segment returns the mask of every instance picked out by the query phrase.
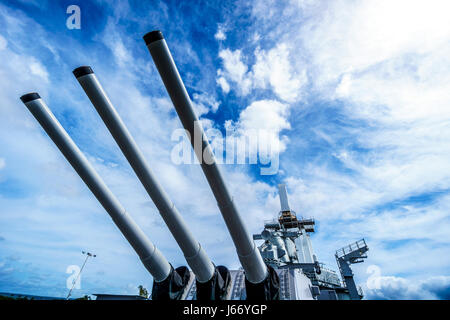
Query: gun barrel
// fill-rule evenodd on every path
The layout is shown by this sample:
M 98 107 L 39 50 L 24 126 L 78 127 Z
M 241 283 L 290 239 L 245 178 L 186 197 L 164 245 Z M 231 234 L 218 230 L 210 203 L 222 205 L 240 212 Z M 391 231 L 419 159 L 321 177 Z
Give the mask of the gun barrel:
M 200 123 L 193 109 L 192 103 L 187 92 L 162 34 L 160 31 L 153 31 L 144 35 L 144 39 L 167 91 L 175 107 L 177 113 L 184 127 L 189 133 L 192 146 L 201 165 L 203 171 L 215 197 L 224 220 L 235 245 L 239 259 L 245 271 L 247 280 L 253 283 L 261 283 L 268 277 L 268 269 L 264 262 L 258 249 L 247 231 L 230 194 L 220 171 L 217 165 L 211 148 Z M 199 147 L 196 142 L 196 137 L 200 137 L 201 143 Z M 205 153 L 205 159 L 202 157 Z
M 90 67 L 85 66 L 75 69 L 73 72 L 81 86 L 92 103 L 136 174 L 139 179 L 158 209 L 160 214 L 177 242 L 196 277 L 199 282 L 207 282 L 213 277 L 215 269 L 213 264 L 199 243 L 189 230 L 181 215 L 157 180 L 144 157 L 144 156 L 103 89 L 96 76 Z
M 58 121 L 44 102 L 37 93 L 29 93 L 21 97 L 22 101 L 40 124 L 84 182 L 109 214 L 114 222 L 139 256 L 144 265 L 158 283 L 164 280 L 172 273 L 172 267 L 163 255 L 147 237 L 126 211 L 95 170 L 84 155 Z

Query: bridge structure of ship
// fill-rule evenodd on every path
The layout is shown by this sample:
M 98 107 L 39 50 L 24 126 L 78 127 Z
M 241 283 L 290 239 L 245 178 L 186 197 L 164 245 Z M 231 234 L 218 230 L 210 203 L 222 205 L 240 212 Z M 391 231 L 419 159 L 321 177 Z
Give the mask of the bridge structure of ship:
M 332 269 L 319 261 L 313 249 L 310 235 L 315 232 L 315 219 L 298 217 L 295 211 L 290 207 L 286 185 L 280 183 L 278 187 L 281 210 L 278 214 L 278 219 L 269 220 L 264 222 L 264 230 L 259 234 L 252 235 L 255 241 L 262 240 L 263 242 L 259 247 L 265 262 L 275 268 L 279 274 L 281 282 L 281 296 L 285 299 L 292 299 L 293 296 L 288 287 L 292 287 L 294 270 L 302 273 L 295 278 L 307 277 L 310 282 L 297 280 L 296 287 L 308 285 L 314 298 L 321 300 L 337 299 L 344 300 L 358 300 L 363 298 L 362 290 L 355 285 L 350 265 L 362 262 L 367 256 L 359 253 L 366 253 L 368 249 L 364 239 L 338 250 L 336 254 L 336 259 L 340 271 L 341 277 Z

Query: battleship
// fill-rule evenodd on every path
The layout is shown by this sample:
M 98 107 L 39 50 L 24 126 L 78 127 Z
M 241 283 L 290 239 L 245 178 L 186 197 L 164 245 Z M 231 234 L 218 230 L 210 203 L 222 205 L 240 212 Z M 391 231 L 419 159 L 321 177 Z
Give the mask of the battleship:
M 250 236 L 216 161 L 214 154 L 193 107 L 192 103 L 161 31 L 153 31 L 146 34 L 143 38 L 164 85 L 192 145 L 235 247 L 237 256 L 242 268 L 230 271 L 226 266 L 215 265 L 189 229 L 182 216 L 157 179 L 146 159 L 110 100 L 91 67 L 81 66 L 72 72 L 101 118 L 154 204 L 182 252 L 187 265 L 174 268 L 133 219 L 109 188 L 59 122 L 37 92 L 21 95 L 22 101 L 99 202 L 139 257 L 142 263 L 153 278 L 151 300 L 197 300 L 201 301 L 228 300 L 264 301 L 279 300 L 361 300 L 364 294 L 355 283 L 351 265 L 365 260 L 368 247 L 363 239 L 336 251 L 335 257 L 341 277 L 333 270 L 320 263 L 312 248 L 310 234 L 315 232 L 315 220 L 300 217 L 291 209 L 285 184 L 279 184 L 280 211 L 276 219 L 265 221 L 261 233 Z M 194 137 L 201 137 L 198 142 Z M 258 247 L 256 242 L 262 242 Z

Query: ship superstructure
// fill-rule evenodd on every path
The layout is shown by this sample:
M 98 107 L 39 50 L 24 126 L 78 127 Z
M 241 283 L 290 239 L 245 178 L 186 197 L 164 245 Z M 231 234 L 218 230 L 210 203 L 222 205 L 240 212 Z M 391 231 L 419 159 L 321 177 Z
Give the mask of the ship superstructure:
M 291 210 L 288 200 L 286 185 L 278 185 L 281 208 L 277 219 L 265 221 L 263 231 L 259 234 L 252 235 L 255 241 L 264 241 L 258 247 L 265 263 L 275 269 L 279 278 L 280 284 L 279 288 L 281 300 L 359 300 L 363 298 L 363 293 L 360 287 L 356 286 L 350 264 L 362 262 L 368 249 L 364 239 L 336 251 L 335 255 L 342 278 L 334 270 L 319 262 L 313 250 L 310 234 L 315 232 L 315 221 L 311 218 L 299 218 L 295 212 Z M 245 282 L 245 274 L 243 269 L 231 270 L 231 286 L 227 296 L 227 300 L 242 300 L 246 299 Z M 190 300 L 196 299 L 196 292 L 195 281 L 189 287 L 185 299 Z
M 264 230 L 259 234 L 252 235 L 254 240 L 264 240 L 259 249 L 266 264 L 281 270 L 299 269 L 311 281 L 311 285 L 318 288 L 311 289 L 318 299 L 359 299 L 363 297 L 362 290 L 355 285 L 350 265 L 362 262 L 368 249 L 364 239 L 358 241 L 337 251 L 335 256 L 342 276 L 342 281 L 335 271 L 319 262 L 313 250 L 310 234 L 315 233 L 315 219 L 298 217 L 295 211 L 291 210 L 285 185 L 281 183 L 278 187 L 281 210 L 278 215 L 279 218 L 264 222 Z

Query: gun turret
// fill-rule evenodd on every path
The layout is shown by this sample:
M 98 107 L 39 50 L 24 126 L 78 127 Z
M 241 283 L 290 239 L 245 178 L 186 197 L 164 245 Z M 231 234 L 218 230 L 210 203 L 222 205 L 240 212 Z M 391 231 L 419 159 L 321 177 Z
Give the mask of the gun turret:
M 276 277 L 276 273 L 266 266 L 258 249 L 247 231 L 224 181 L 206 136 L 198 119 L 193 109 L 192 103 L 186 90 L 161 31 L 153 31 L 148 33 L 143 37 L 167 91 L 175 107 L 177 113 L 184 127 L 189 134 L 189 138 L 209 184 L 215 197 L 222 215 L 236 248 L 239 259 L 244 269 L 246 277 L 247 299 L 256 298 L 257 294 L 251 294 L 255 291 L 249 288 L 253 285 L 259 289 L 266 287 L 265 283 Z M 266 293 L 263 298 L 269 298 Z M 198 136 L 200 143 L 196 142 Z M 270 290 L 273 292 L 278 290 Z
M 152 294 L 153 299 L 180 299 L 186 285 L 189 279 L 189 273 L 182 267 L 175 270 L 173 268 L 162 254 L 148 238 L 127 212 L 118 200 L 106 185 L 84 155 L 70 137 L 41 98 L 38 93 L 30 93 L 22 96 L 21 100 L 29 110 L 87 186 L 111 217 L 113 221 L 139 256 L 143 264 L 153 277 L 155 283 Z M 172 291 L 170 295 L 163 289 L 169 286 L 177 289 L 176 292 Z

